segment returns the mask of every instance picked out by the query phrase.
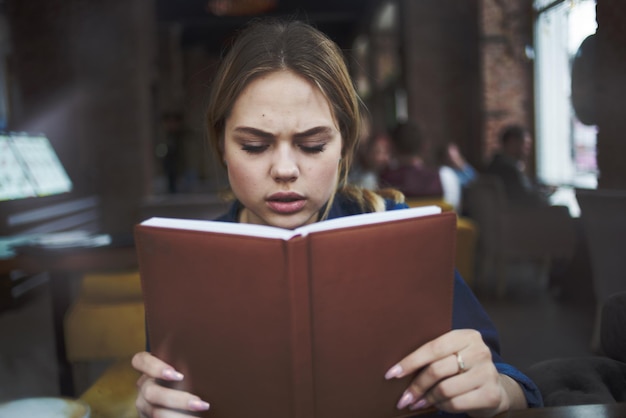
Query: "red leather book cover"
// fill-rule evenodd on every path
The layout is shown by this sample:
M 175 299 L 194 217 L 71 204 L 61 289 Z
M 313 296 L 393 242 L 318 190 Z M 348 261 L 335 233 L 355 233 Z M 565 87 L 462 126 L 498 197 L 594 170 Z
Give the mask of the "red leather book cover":
M 306 230 L 286 231 L 283 237 L 268 237 L 254 233 L 248 236 L 244 225 L 205 221 L 151 220 L 135 227 L 135 235 L 146 310 L 148 332 L 152 353 L 172 364 L 187 377 L 175 387 L 190 391 L 211 403 L 211 409 L 202 416 L 212 417 L 247 418 L 261 415 L 281 418 L 347 417 L 374 418 L 407 416 L 407 411 L 399 411 L 394 407 L 411 378 L 384 380 L 384 373 L 405 355 L 451 328 L 456 220 L 455 213 L 433 213 L 417 208 L 379 214 L 358 215 L 351 218 L 367 220 L 364 224 L 313 231 Z M 334 225 L 333 221 L 318 223 Z

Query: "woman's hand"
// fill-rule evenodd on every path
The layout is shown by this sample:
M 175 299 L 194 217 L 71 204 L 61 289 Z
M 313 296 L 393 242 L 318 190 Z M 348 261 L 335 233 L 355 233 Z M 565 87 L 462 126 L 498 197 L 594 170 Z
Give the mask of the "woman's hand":
M 141 418 L 155 417 L 164 418 L 189 417 L 184 411 L 203 411 L 209 409 L 209 404 L 193 394 L 165 387 L 159 384 L 158 381 L 182 381 L 184 376 L 171 366 L 147 352 L 141 352 L 134 355 L 132 362 L 133 367 L 142 374 L 137 383 L 139 392 L 136 401 L 136 406 Z
M 511 409 L 522 409 L 527 407 L 526 399 L 519 385 L 512 379 L 507 376 L 499 374 L 493 363 L 490 351 L 477 330 L 452 330 L 436 339 L 427 343 L 403 359 L 386 373 L 386 379 L 403 377 L 418 372 L 416 376 L 399 401 L 397 407 L 401 409 L 407 407 L 411 410 L 417 410 L 433 406 L 445 411 L 455 413 L 466 413 L 473 417 L 491 417 L 501 412 Z

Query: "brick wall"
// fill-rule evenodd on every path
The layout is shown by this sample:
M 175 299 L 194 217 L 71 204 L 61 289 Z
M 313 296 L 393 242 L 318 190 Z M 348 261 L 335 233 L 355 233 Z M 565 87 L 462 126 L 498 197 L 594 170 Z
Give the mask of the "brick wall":
M 532 129 L 534 124 L 533 109 L 533 87 L 532 83 L 533 63 L 526 55 L 525 48 L 532 45 L 532 0 L 480 0 L 480 20 L 481 42 L 480 53 L 482 84 L 483 130 L 482 156 L 485 162 L 498 147 L 498 134 L 504 125 L 511 123 L 519 123 Z
M 525 56 L 524 47 L 532 44 L 533 17 L 531 0 L 481 0 L 481 53 L 483 88 L 484 123 L 482 151 L 484 158 L 488 158 L 497 148 L 497 133 L 504 124 L 511 122 L 522 123 L 532 129 L 534 125 L 533 86 L 533 62 Z M 595 99 L 599 126 L 597 153 L 600 174 L 598 188 L 626 188 L 626 165 L 623 161 L 626 150 L 626 119 L 623 114 L 626 104 L 626 11 L 621 0 L 597 0 L 597 19 L 598 23 L 596 61 L 597 95 Z

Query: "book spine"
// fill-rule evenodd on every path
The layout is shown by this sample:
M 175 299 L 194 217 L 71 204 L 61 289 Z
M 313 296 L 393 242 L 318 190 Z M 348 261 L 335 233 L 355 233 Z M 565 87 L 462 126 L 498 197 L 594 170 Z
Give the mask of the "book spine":
M 311 289 L 307 239 L 303 237 L 297 237 L 285 242 L 288 277 L 290 282 L 292 340 L 293 413 L 292 418 L 314 418 L 314 393 L 312 347 Z

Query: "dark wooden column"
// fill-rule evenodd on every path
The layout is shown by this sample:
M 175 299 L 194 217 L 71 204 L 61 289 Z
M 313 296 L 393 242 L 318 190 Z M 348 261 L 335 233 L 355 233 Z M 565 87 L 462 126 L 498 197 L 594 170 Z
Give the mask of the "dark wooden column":
M 597 20 L 598 24 L 597 37 L 596 63 L 597 81 L 597 115 L 599 132 L 597 142 L 597 160 L 600 173 L 598 184 L 598 188 L 619 189 L 626 189 L 626 118 L 625 114 L 626 104 L 626 10 L 622 0 L 597 0 Z
M 91 0 L 7 0 L 7 13 L 10 25 L 13 50 L 10 57 L 13 117 L 10 128 L 47 134 L 76 186 L 75 194 L 100 195 L 102 206 L 102 223 L 104 231 L 129 232 L 136 219 L 139 202 L 149 191 L 153 118 L 151 90 L 156 75 L 155 20 L 152 2 L 141 0 L 118 0 L 102 2 Z
M 401 2 L 400 17 L 402 21 L 401 47 L 403 63 L 403 79 L 408 97 L 408 116 L 420 125 L 425 138 L 425 146 L 430 147 L 430 156 L 434 157 L 439 146 L 449 141 L 457 142 L 466 156 L 475 164 L 479 159 L 479 146 L 482 135 L 481 118 L 479 42 L 479 1 L 422 0 L 418 1 L 409 0 Z

